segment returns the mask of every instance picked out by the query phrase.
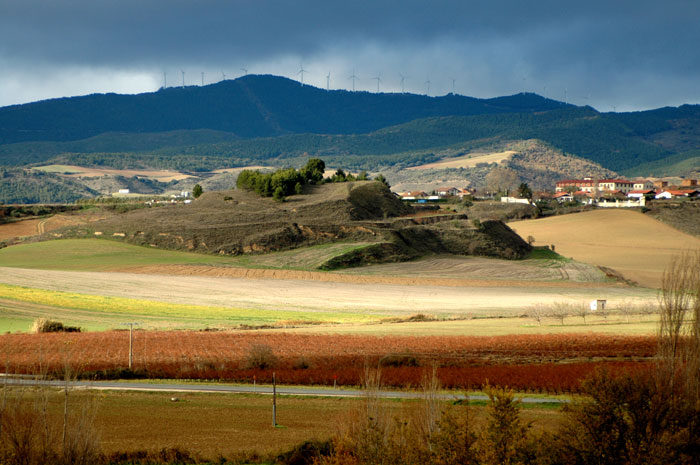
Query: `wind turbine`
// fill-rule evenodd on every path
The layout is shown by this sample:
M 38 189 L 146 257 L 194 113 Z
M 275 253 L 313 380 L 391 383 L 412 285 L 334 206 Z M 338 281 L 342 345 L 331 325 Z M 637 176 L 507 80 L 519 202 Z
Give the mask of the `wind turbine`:
M 223 70 L 221 71 L 222 75 L 222 81 L 225 81 L 226 80 L 226 76 Z
M 377 81 L 377 93 L 381 92 L 380 91 L 380 87 L 381 77 L 380 75 L 378 76 L 371 79 L 373 79 Z
M 352 80 L 352 87 L 353 93 L 355 90 L 355 80 L 359 80 L 359 76 L 358 78 L 355 74 L 355 70 L 353 68 L 353 74 L 348 78 Z
M 452 93 L 455 94 L 455 86 L 456 80 L 455 78 L 451 78 L 452 84 Z
M 248 73 L 248 69 L 244 68 L 240 68 L 240 71 L 241 69 L 244 73 L 244 75 L 245 77 Z
M 329 91 L 330 85 L 330 81 L 331 73 L 329 69 L 328 75 L 326 77 L 327 84 L 326 88 L 328 92 Z
M 204 86 L 204 74 L 206 73 L 202 72 L 201 73 L 201 86 Z
M 564 104 L 567 104 L 567 98 L 568 90 L 566 87 L 564 90 Z
M 399 74 L 401 78 L 401 82 L 400 80 L 401 86 L 401 92 L 404 93 L 405 93 L 404 88 L 404 82 L 406 78 L 407 77 L 401 74 L 400 72 Z
M 163 88 L 164 90 L 167 86 L 167 76 L 166 71 L 163 71 Z
M 427 80 L 424 84 L 428 85 L 427 86 L 427 90 L 426 95 L 430 96 L 430 90 L 431 82 L 429 78 L 429 76 Z
M 300 69 L 297 75 L 301 74 L 301 82 L 300 80 L 302 87 L 304 84 L 304 79 L 303 81 L 304 75 L 304 73 L 307 72 L 300 63 Z
M 186 87 L 185 86 L 185 71 L 183 70 L 181 70 L 182 76 L 182 88 Z

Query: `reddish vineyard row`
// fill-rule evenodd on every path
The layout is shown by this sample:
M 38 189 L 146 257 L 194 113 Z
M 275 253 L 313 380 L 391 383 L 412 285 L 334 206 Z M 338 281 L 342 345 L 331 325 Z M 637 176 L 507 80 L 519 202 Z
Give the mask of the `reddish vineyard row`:
M 575 391 L 582 378 L 600 365 L 614 369 L 647 369 L 649 357 L 655 352 L 656 343 L 654 337 L 629 337 L 602 335 L 566 335 L 475 337 L 437 337 L 304 335 L 283 333 L 211 332 L 163 332 L 135 331 L 133 344 L 134 369 L 152 377 L 203 379 L 253 380 L 254 375 L 261 383 L 271 378 L 271 369 L 251 368 L 250 358 L 256 347 L 270 347 L 276 373 L 283 382 L 299 384 L 358 384 L 365 365 L 381 365 L 385 384 L 395 386 L 419 385 L 427 366 L 438 365 L 440 379 L 446 387 L 478 387 L 487 382 L 522 389 L 549 391 Z M 31 373 L 39 370 L 58 371 L 67 363 L 75 370 L 96 374 L 125 368 L 128 363 L 129 334 L 123 330 L 103 333 L 13 334 L 0 336 L 0 356 L 13 372 Z

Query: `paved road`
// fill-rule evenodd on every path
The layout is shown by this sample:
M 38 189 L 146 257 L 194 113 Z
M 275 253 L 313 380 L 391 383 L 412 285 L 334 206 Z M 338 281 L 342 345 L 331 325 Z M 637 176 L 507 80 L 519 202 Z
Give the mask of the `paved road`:
M 190 384 L 173 382 L 167 383 L 96 381 L 74 381 L 70 383 L 72 387 L 82 389 L 165 392 L 174 392 L 229 393 L 264 394 L 271 395 L 273 389 L 271 385 L 229 384 Z M 278 386 L 276 391 L 280 395 L 342 397 L 363 397 L 364 391 L 357 389 L 314 387 L 300 387 Z M 6 380 L 9 385 L 46 385 L 60 387 L 64 386 L 64 382 L 57 380 L 38 380 L 27 377 L 13 377 Z M 393 391 L 383 390 L 378 393 L 379 397 L 385 398 L 408 399 L 420 398 L 422 393 L 414 391 Z M 565 400 L 554 398 L 522 397 L 522 402 L 530 404 L 557 403 L 565 403 Z M 438 397 L 446 400 L 457 399 L 466 399 L 465 394 L 455 393 L 453 394 L 442 394 Z M 486 395 L 471 395 L 468 400 L 488 400 Z

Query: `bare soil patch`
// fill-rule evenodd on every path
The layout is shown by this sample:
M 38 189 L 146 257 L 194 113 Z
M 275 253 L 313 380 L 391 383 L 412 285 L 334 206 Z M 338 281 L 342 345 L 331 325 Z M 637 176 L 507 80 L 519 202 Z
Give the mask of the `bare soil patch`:
M 180 180 L 188 178 L 193 176 L 181 172 L 168 170 L 131 170 L 102 168 L 84 167 L 72 165 L 48 165 L 44 167 L 37 167 L 35 169 L 57 173 L 69 178 L 74 178 L 97 177 L 107 176 L 142 177 L 157 180 L 163 182 L 168 182 L 174 180 Z
M 627 278 L 644 286 L 656 288 L 660 286 L 661 276 L 673 257 L 685 251 L 700 248 L 700 238 L 686 234 L 638 212 L 619 209 L 600 209 L 595 211 L 508 223 L 522 238 L 531 235 L 535 238 L 535 245 L 554 245 L 558 253 L 582 262 L 612 268 Z
M 447 158 L 440 161 L 428 164 L 407 168 L 409 170 L 443 169 L 446 168 L 472 168 L 481 163 L 500 163 L 505 160 L 509 160 L 517 152 L 510 150 L 506 151 L 493 153 L 472 153 L 459 157 Z
M 60 229 L 65 227 L 81 225 L 104 219 L 109 215 L 103 213 L 89 212 L 59 214 L 44 218 L 32 218 L 8 223 L 0 224 L 0 240 L 12 239 L 23 237 L 37 236 Z
M 343 311 L 370 314 L 408 316 L 417 313 L 427 313 L 441 317 L 460 317 L 480 315 L 518 315 L 535 303 L 550 304 L 557 302 L 586 302 L 594 298 L 604 298 L 612 303 L 640 299 L 653 302 L 655 295 L 638 289 L 595 283 L 455 280 L 443 279 L 397 277 L 357 276 L 334 273 L 318 273 L 283 270 L 251 270 L 234 268 L 175 265 L 134 269 L 137 273 L 48 271 L 0 268 L 0 283 L 58 291 L 107 296 L 123 297 L 204 306 L 296 310 L 315 312 Z
M 27 220 L 16 221 L 10 223 L 0 224 L 0 240 L 9 239 L 20 237 L 33 236 L 38 234 L 38 229 L 39 223 L 44 220 L 36 219 L 29 219 Z
M 449 280 L 448 282 L 478 282 L 488 286 L 494 285 L 499 281 L 503 281 L 505 286 L 514 286 L 514 282 L 521 282 L 525 285 L 530 285 L 534 281 L 566 281 L 565 285 L 573 285 L 573 282 L 590 283 L 593 288 L 606 281 L 604 273 L 595 267 L 587 264 L 570 261 L 538 260 L 508 261 L 484 257 L 437 256 L 408 262 L 375 265 L 341 271 L 340 273 L 352 275 L 364 275 L 400 277 Z
M 453 259 L 431 259 L 405 263 L 369 266 L 335 273 L 295 270 L 254 269 L 203 265 L 161 265 L 126 267 L 118 271 L 143 274 L 163 274 L 181 276 L 205 276 L 227 278 L 294 280 L 352 284 L 372 284 L 412 286 L 465 287 L 528 287 L 535 285 L 546 287 L 584 289 L 606 287 L 622 287 L 618 283 L 592 282 L 550 281 L 546 279 L 560 279 L 562 275 L 559 271 L 550 273 L 543 269 L 539 275 L 535 269 L 515 262 L 511 263 L 514 269 L 510 271 L 488 263 L 488 259 L 475 259 L 475 263 L 466 263 L 457 258 Z M 461 268 L 475 274 L 481 274 L 482 278 L 467 278 L 459 277 Z M 444 263 L 452 263 L 452 271 L 444 268 Z M 529 273 L 526 279 L 519 279 L 524 271 Z M 426 271 L 422 272 L 424 261 L 428 263 Z

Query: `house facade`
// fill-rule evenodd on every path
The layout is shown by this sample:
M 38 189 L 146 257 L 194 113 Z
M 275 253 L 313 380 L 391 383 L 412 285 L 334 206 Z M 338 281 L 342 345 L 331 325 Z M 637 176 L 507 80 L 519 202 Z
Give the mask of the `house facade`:
M 556 192 L 582 191 L 589 192 L 593 192 L 596 188 L 598 182 L 590 178 L 585 178 L 583 179 L 573 179 L 558 181 L 556 184 Z
M 654 189 L 654 184 L 652 181 L 648 180 L 635 180 L 633 185 L 633 191 L 647 190 L 651 190 Z
M 598 187 L 600 191 L 609 191 L 607 192 L 619 191 L 624 194 L 626 194 L 633 190 L 634 190 L 634 183 L 631 181 L 620 179 L 605 179 L 598 182 Z

